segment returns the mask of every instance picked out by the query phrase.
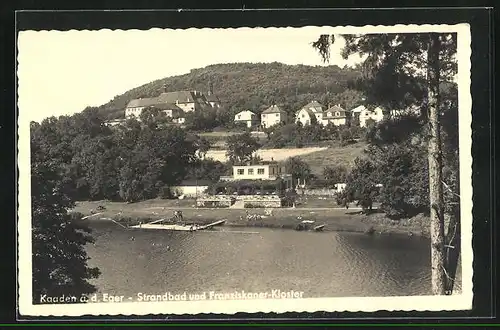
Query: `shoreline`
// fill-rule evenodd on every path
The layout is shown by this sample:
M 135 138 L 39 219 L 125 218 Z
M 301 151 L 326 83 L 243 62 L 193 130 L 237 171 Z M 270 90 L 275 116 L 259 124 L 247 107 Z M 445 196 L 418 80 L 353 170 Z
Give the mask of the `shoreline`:
M 120 225 L 131 226 L 156 220 L 172 218 L 174 209 L 182 209 L 184 223 L 205 225 L 220 220 L 226 220 L 223 226 L 241 228 L 269 228 L 294 230 L 303 220 L 313 220 L 315 226 L 325 224 L 323 232 L 350 232 L 370 234 L 403 234 L 411 236 L 429 237 L 428 218 L 420 215 L 413 218 L 394 221 L 389 219 L 382 213 L 374 213 L 367 215 L 359 214 L 360 209 L 322 208 L 280 208 L 272 209 L 272 215 L 267 214 L 265 209 L 192 208 L 184 207 L 151 207 L 151 203 L 140 204 L 110 203 L 105 210 L 95 212 L 99 214 L 81 221 L 114 221 Z M 80 205 L 71 211 L 78 212 L 86 216 L 91 215 L 91 209 Z M 247 212 L 255 218 L 247 220 Z M 92 202 L 87 204 L 97 205 Z M 145 208 L 140 206 L 149 206 Z

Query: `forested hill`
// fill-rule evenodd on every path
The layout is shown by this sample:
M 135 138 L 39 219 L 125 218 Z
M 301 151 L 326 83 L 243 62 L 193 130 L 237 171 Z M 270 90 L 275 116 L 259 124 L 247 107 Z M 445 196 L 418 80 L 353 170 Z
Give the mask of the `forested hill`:
M 279 104 L 287 108 L 294 108 L 313 99 L 326 103 L 332 102 L 345 103 L 344 106 L 349 106 L 358 99 L 356 91 L 349 91 L 340 95 L 348 89 L 348 83 L 360 76 L 360 72 L 354 69 L 345 68 L 343 69 L 337 66 L 320 66 L 290 65 L 275 62 L 273 63 L 238 63 L 210 65 L 204 68 L 194 69 L 188 74 L 160 79 L 130 90 L 99 107 L 103 114 L 110 119 L 123 116 L 123 110 L 129 101 L 136 98 L 157 96 L 162 91 L 164 86 L 170 91 L 194 89 L 207 93 L 212 82 L 214 94 L 218 96 L 226 109 L 233 113 L 242 110 L 247 109 L 259 112 L 264 108 L 274 103 Z M 290 111 L 293 109 L 284 109 Z

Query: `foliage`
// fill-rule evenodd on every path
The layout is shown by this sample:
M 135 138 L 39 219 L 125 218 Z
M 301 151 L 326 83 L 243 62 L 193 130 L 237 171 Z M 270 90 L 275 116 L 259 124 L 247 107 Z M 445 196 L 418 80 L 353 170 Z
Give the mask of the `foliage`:
M 218 181 L 221 176 L 225 175 L 229 175 L 231 171 L 231 167 L 227 164 L 222 162 L 210 159 L 201 159 L 195 161 L 190 167 L 186 179 L 195 179 L 202 180 L 200 179 L 209 180 L 213 182 Z
M 288 159 L 285 163 L 286 173 L 292 174 L 292 177 L 294 181 L 299 180 L 303 181 L 302 182 L 311 178 L 311 170 L 308 164 L 305 162 L 299 157 L 295 156 Z
M 331 165 L 333 166 L 328 166 L 324 167 L 323 172 L 323 177 L 325 178 L 329 185 L 333 185 L 337 183 L 341 183 L 345 182 L 346 178 L 347 178 L 348 170 L 345 166 L 339 165 Z
M 343 146 L 352 142 L 355 135 L 359 137 L 360 133 L 365 131 L 358 128 L 350 128 L 346 126 L 335 126 L 332 122 L 325 126 L 321 124 L 311 124 L 303 126 L 300 122 L 273 126 L 265 130 L 268 136 L 268 140 L 265 146 L 273 148 L 282 148 L 286 146 L 291 146 L 299 148 L 309 145 L 316 145 L 322 141 L 340 141 Z
M 255 151 L 259 149 L 260 145 L 257 139 L 253 137 L 250 133 L 246 132 L 245 133 L 231 136 L 228 137 L 226 142 L 227 146 L 227 155 L 231 163 L 243 163 L 252 161 L 252 156 Z
M 353 54 L 366 55 L 366 59 L 362 65 L 362 77 L 354 83 L 355 89 L 362 91 L 366 99 L 366 103 L 373 107 L 378 105 L 387 111 L 394 109 L 401 110 L 416 108 L 421 111 L 416 115 L 405 113 L 399 118 L 387 119 L 378 123 L 367 121 L 366 139 L 371 145 L 364 159 L 357 161 L 348 179 L 348 190 L 351 195 L 365 187 L 370 187 L 377 183 L 385 185 L 379 197 L 386 212 L 395 217 L 404 216 L 423 209 L 429 209 L 429 184 L 427 154 L 428 129 L 427 122 L 428 95 L 429 81 L 427 75 L 430 70 L 437 70 L 427 62 L 427 53 L 432 34 L 403 34 L 343 35 L 345 45 L 342 56 L 346 58 Z M 448 181 L 445 198 L 446 212 L 451 212 L 449 205 L 457 205 L 458 183 L 458 143 L 456 139 L 458 135 L 457 116 L 457 99 L 456 84 L 452 82 L 457 69 L 456 57 L 456 34 L 452 33 L 436 35 L 440 42 L 439 55 L 439 82 L 438 90 L 440 94 L 439 111 L 444 114 L 440 123 L 443 127 L 442 137 L 443 163 L 443 181 Z M 321 37 L 313 44 L 325 61 L 329 58 L 329 45 L 337 39 L 326 35 Z
M 185 117 L 187 122 L 185 123 L 186 129 L 193 131 L 210 131 L 221 124 L 220 120 L 217 115 L 217 111 L 214 109 L 210 109 L 206 108 L 199 111 L 187 112 Z
M 67 179 L 64 175 L 66 169 L 60 158 L 53 158 L 43 150 L 46 140 L 39 140 L 37 135 L 31 135 L 31 185 L 32 207 L 32 259 L 33 303 L 39 303 L 42 295 L 51 296 L 72 295 L 79 297 L 95 292 L 96 288 L 87 281 L 98 277 L 100 273 L 98 269 L 89 267 L 87 263 L 89 259 L 84 249 L 85 244 L 93 242 L 89 229 L 80 222 L 82 214 L 69 214 L 67 210 L 75 206 L 71 196 L 72 190 Z M 41 127 L 35 125 L 35 129 Z
M 190 166 L 194 163 L 196 150 L 203 154 L 207 149 L 206 141 L 188 136 L 185 131 L 176 126 L 162 125 L 162 113 L 152 107 L 142 114 L 143 122 L 132 119 L 127 120 L 125 124 L 111 129 L 104 124 L 104 120 L 95 108 L 89 108 L 83 112 L 70 117 L 48 118 L 40 124 L 35 123 L 31 125 L 32 138 L 37 140 L 39 152 L 45 155 L 60 165 L 66 184 L 67 193 L 73 200 L 98 200 L 102 199 L 134 201 L 156 197 L 162 185 L 172 185 L 183 179 L 187 174 Z
M 282 199 L 282 206 L 285 207 L 291 207 L 295 206 L 298 198 L 298 195 L 296 191 L 294 190 L 288 190 L 290 191 L 286 191 Z

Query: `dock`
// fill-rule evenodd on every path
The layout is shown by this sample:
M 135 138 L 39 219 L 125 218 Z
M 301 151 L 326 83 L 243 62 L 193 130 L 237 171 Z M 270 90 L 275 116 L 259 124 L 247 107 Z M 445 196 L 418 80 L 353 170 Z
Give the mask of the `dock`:
M 221 220 L 205 225 L 190 225 L 168 224 L 158 224 L 165 219 L 161 219 L 149 223 L 132 226 L 129 228 L 142 229 L 156 229 L 160 230 L 181 231 L 190 231 L 190 232 L 209 229 L 219 225 L 221 225 L 227 220 Z

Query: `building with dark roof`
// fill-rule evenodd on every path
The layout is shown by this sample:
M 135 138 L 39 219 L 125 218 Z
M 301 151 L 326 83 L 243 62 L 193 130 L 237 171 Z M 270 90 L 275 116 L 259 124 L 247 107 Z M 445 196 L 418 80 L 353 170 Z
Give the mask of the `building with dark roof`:
M 179 116 L 180 112 L 184 113 L 202 110 L 212 107 L 210 103 L 202 93 L 198 91 L 176 91 L 172 92 L 162 92 L 159 96 L 151 98 L 146 98 L 134 99 L 129 102 L 125 110 L 125 114 L 126 118 L 134 117 L 138 118 L 144 109 L 150 107 L 154 107 L 165 111 L 167 115 L 172 117 Z

